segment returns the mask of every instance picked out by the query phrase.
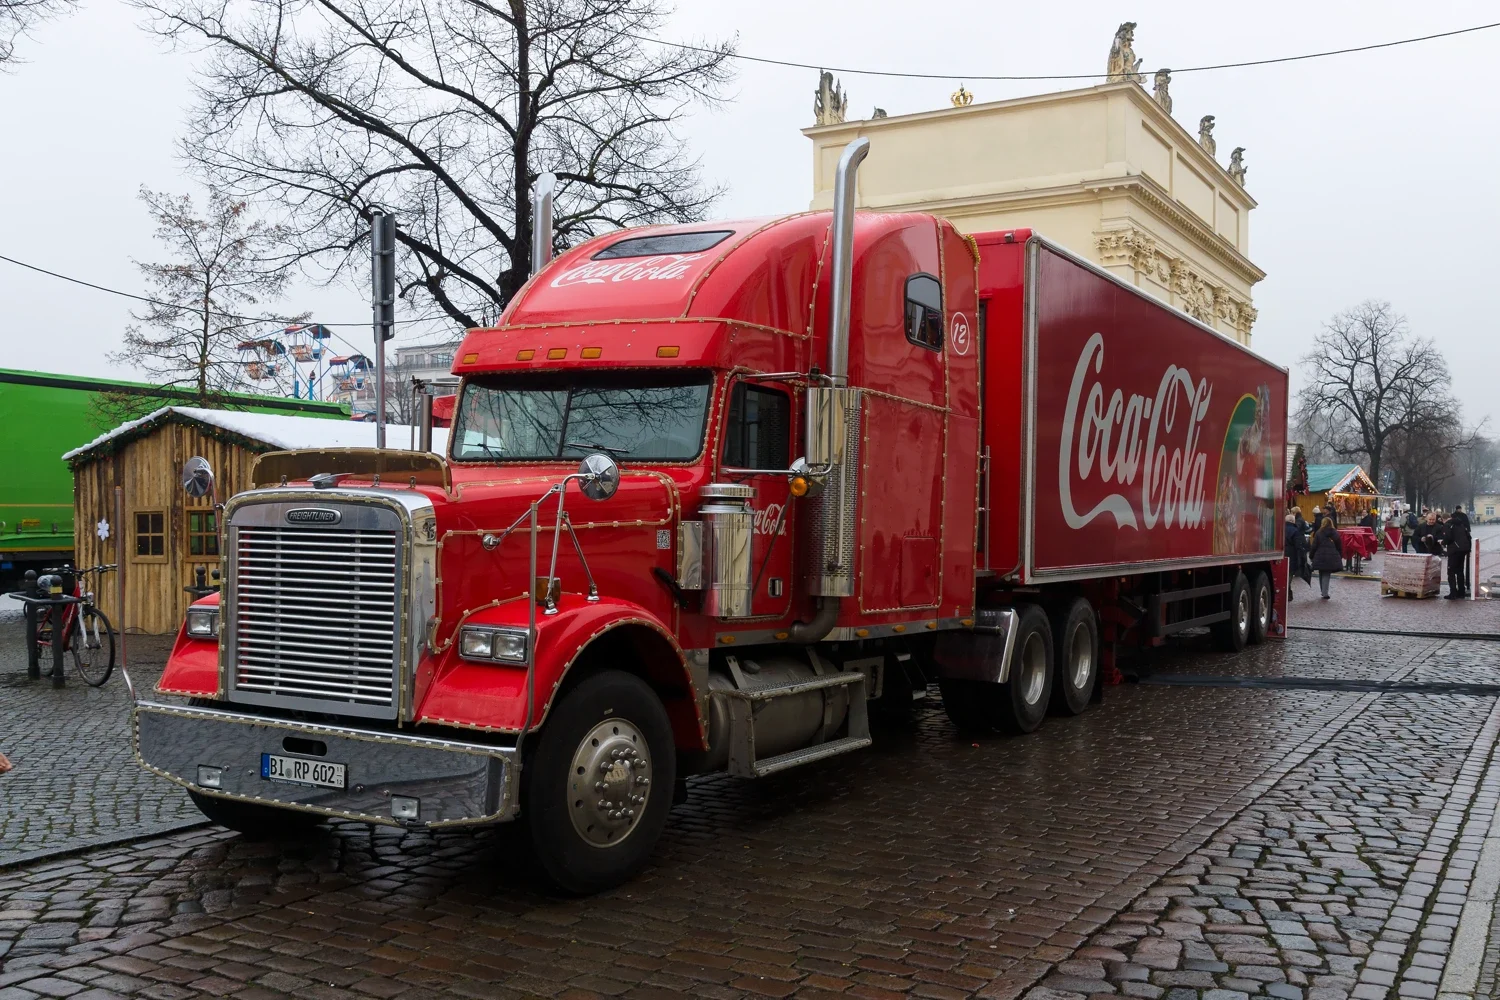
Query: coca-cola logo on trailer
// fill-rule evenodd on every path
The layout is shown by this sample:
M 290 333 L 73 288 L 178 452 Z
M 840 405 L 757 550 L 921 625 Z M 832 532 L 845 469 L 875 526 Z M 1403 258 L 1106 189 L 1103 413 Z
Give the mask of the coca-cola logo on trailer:
M 670 280 L 680 278 L 691 270 L 691 265 L 704 257 L 703 253 L 667 254 L 621 260 L 590 261 L 564 271 L 550 282 L 550 287 L 561 288 L 575 285 L 648 280 Z
M 1144 528 L 1198 527 L 1204 520 L 1206 457 L 1198 442 L 1213 390 L 1205 378 L 1195 382 L 1188 369 L 1172 363 L 1163 371 L 1154 399 L 1135 393 L 1127 398 L 1121 389 L 1108 390 L 1104 367 L 1104 336 L 1097 331 L 1087 340 L 1074 368 L 1062 424 L 1058 471 L 1060 500 L 1065 519 L 1070 528 L 1081 528 L 1108 512 L 1118 528 L 1140 529 L 1134 506 L 1122 490 L 1140 488 L 1139 505 Z M 1114 484 L 1122 491 L 1108 493 L 1082 513 L 1075 509 L 1074 491 L 1094 495 L 1098 491 L 1083 488 L 1096 481 L 1104 487 Z

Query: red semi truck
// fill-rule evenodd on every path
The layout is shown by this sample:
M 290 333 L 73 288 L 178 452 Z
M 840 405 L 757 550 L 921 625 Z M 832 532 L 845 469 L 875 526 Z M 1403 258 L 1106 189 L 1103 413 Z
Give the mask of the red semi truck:
M 454 362 L 461 384 L 446 456 L 370 451 L 277 453 L 259 459 L 252 488 L 224 505 L 223 592 L 191 607 L 157 690 L 178 698 L 136 705 L 133 736 L 142 765 L 186 787 L 209 818 L 253 835 L 330 817 L 430 828 L 525 820 L 540 869 L 562 888 L 585 893 L 623 881 L 645 864 L 687 775 L 719 770 L 756 778 L 869 745 L 869 706 L 903 710 L 937 682 L 949 717 L 964 731 L 1033 731 L 1048 716 L 1084 712 L 1123 647 L 1159 644 L 1171 632 L 1205 626 L 1231 651 L 1278 632 L 1287 374 L 1247 349 L 1025 229 L 967 236 L 933 215 L 853 213 L 853 175 L 867 148 L 861 140 L 844 153 L 832 213 L 626 231 L 594 239 L 542 264 L 493 328 L 470 331 Z

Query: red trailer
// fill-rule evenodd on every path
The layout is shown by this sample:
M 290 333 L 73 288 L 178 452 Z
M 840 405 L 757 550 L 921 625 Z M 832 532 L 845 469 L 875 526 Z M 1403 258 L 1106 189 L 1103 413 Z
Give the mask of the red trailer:
M 446 456 L 377 452 L 278 453 L 260 458 L 252 489 L 225 504 L 224 592 L 192 607 L 158 689 L 183 700 L 135 707 L 136 751 L 144 766 L 187 787 L 209 817 L 252 834 L 330 816 L 428 828 L 525 820 L 538 865 L 563 888 L 586 892 L 619 882 L 644 865 L 687 775 L 717 770 L 754 778 L 870 745 L 869 706 L 904 712 L 936 681 L 951 719 L 964 730 L 1033 731 L 1048 715 L 1085 711 L 1124 646 L 1154 645 L 1170 632 L 1207 625 L 1229 650 L 1277 633 L 1287 374 L 1226 338 L 1026 230 L 968 236 L 930 214 L 854 214 L 852 178 L 868 144 L 845 151 L 832 213 L 627 231 L 592 240 L 543 265 L 492 329 L 470 331 L 453 367 L 462 380 Z

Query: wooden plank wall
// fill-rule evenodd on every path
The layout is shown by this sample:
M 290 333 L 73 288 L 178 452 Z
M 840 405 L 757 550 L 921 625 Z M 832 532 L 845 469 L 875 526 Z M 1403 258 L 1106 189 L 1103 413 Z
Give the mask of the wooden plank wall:
M 220 503 L 248 488 L 255 452 L 208 436 L 194 424 L 167 423 L 113 453 L 91 461 L 75 470 L 76 565 L 83 567 L 116 562 L 115 533 L 124 530 L 127 562 L 127 607 L 123 623 L 131 632 L 158 634 L 177 632 L 191 598 L 183 589 L 194 583 L 193 563 L 188 562 L 187 512 L 195 507 L 207 510 L 208 498 L 197 502 L 181 489 L 181 466 L 188 457 L 199 455 L 207 459 L 214 469 Z M 134 512 L 154 509 L 166 511 L 165 560 L 141 561 L 134 554 Z M 123 625 L 116 602 L 116 583 L 113 573 L 91 579 L 99 606 L 118 630 Z M 117 483 L 124 485 L 124 525 L 115 525 L 113 489 Z M 96 527 L 100 519 L 110 522 L 112 536 L 104 543 L 98 538 Z

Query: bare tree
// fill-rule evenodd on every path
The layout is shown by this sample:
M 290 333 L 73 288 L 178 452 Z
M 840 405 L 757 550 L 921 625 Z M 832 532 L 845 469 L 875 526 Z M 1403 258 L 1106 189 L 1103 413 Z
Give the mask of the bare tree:
M 670 128 L 695 101 L 713 103 L 728 78 L 729 45 L 709 42 L 700 50 L 671 49 L 645 42 L 666 20 L 662 0 L 272 0 L 232 5 L 222 0 L 133 0 L 161 36 L 209 49 L 184 154 L 237 195 L 275 200 L 297 228 L 284 261 L 327 279 L 361 280 L 368 255 L 360 249 L 373 206 L 395 211 L 400 223 L 400 293 L 468 328 L 507 303 L 529 274 L 532 223 L 528 200 L 533 183 L 543 171 L 557 174 L 555 242 L 562 247 L 621 226 L 699 220 L 719 192 L 700 183 L 698 167 Z
M 1362 461 L 1372 480 L 1378 484 L 1388 445 L 1395 434 L 1406 433 L 1412 440 L 1435 439 L 1450 421 L 1456 428 L 1459 408 L 1451 393 L 1451 379 L 1445 360 L 1430 340 L 1413 336 L 1404 317 L 1393 312 L 1389 303 L 1369 301 L 1331 317 L 1315 341 L 1313 350 L 1302 359 L 1308 383 L 1298 395 L 1298 423 L 1320 435 L 1313 450 L 1325 449 L 1349 461 Z
M 246 203 L 211 190 L 203 214 L 199 214 L 190 195 L 175 196 L 143 189 L 140 195 L 156 224 L 156 236 L 171 256 L 166 263 L 137 263 L 153 298 L 159 301 L 132 315 L 139 322 L 127 328 L 123 349 L 110 355 L 110 361 L 142 368 L 157 384 L 187 389 L 200 406 L 223 406 L 228 393 L 274 387 L 282 394 L 289 394 L 293 367 L 290 359 L 275 352 L 274 339 L 263 334 L 271 319 L 245 318 L 248 308 L 281 295 L 287 280 L 286 272 L 266 272 L 258 262 L 286 237 L 280 229 L 248 218 Z M 240 345 L 265 341 L 263 350 L 242 350 Z
M 0 68 L 16 61 L 15 48 L 18 39 L 29 32 L 39 22 L 72 10 L 76 5 L 75 0 L 0 0 Z
M 1455 484 L 1454 491 L 1458 500 L 1466 505 L 1472 513 L 1478 495 L 1495 492 L 1500 488 L 1500 440 L 1483 437 L 1477 428 L 1455 452 Z

